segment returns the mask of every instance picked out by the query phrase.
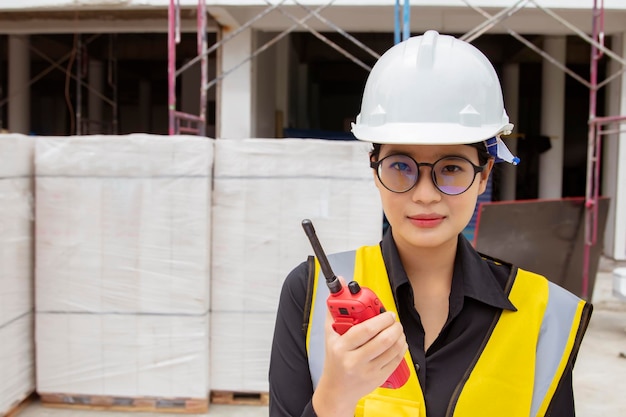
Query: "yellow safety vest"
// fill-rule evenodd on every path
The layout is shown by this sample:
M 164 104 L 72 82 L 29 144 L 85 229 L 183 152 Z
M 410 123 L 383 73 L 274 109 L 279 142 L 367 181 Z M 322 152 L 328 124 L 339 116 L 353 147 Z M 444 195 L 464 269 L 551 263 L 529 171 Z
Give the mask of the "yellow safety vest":
M 582 334 L 588 321 L 589 309 L 584 309 L 586 302 L 539 275 L 519 269 L 508 297 L 518 311 L 504 310 L 477 359 L 466 372 L 467 378 L 459 384 L 449 404 L 450 415 L 457 417 L 525 417 L 544 416 L 569 361 L 574 356 L 580 343 L 579 330 Z M 335 273 L 371 289 L 375 292 L 387 310 L 397 312 L 381 251 L 379 246 L 367 246 L 354 251 L 335 254 L 328 257 Z M 408 382 L 399 389 L 378 388 L 361 399 L 355 411 L 356 417 L 426 417 L 424 396 L 409 352 L 405 355 L 411 374 Z M 319 264 L 317 260 L 306 344 L 312 380 L 315 388 L 322 373 L 324 358 L 324 324 L 326 316 L 326 299 L 329 293 L 323 278 L 319 279 Z

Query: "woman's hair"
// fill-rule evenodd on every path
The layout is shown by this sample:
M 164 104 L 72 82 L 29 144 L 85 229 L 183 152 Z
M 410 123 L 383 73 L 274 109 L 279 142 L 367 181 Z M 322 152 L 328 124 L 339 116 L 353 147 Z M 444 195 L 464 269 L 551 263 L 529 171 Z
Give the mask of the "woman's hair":
M 487 148 L 483 140 L 480 142 L 472 143 L 466 145 L 473 147 L 477 150 L 479 162 L 479 165 L 485 165 L 491 157 L 487 150 Z M 370 161 L 378 161 L 381 148 L 381 144 L 374 143 L 371 151 L 370 152 Z
M 476 148 L 478 155 L 479 161 L 479 165 L 485 165 L 491 157 L 487 149 L 487 147 L 484 141 L 474 143 L 470 144 L 467 145 Z

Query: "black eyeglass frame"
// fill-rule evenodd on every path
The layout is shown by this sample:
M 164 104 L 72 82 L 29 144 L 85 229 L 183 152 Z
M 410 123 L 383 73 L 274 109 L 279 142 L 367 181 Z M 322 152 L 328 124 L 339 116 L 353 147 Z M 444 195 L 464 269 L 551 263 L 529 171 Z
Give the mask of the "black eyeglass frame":
M 415 159 L 408 155 L 400 153 L 402 154 L 391 154 L 386 156 L 378 161 L 370 161 L 370 167 L 376 170 L 377 177 L 383 186 L 388 190 L 395 193 L 405 193 L 413 189 L 419 181 L 420 175 L 420 169 L 423 165 L 431 168 L 431 179 L 437 190 L 443 194 L 453 196 L 460 195 L 467 191 L 473 184 L 478 173 L 482 173 L 487 166 L 487 164 L 480 166 L 475 164 L 471 161 L 463 156 L 451 155 L 445 156 L 432 163 L 422 162 L 417 162 Z M 467 187 L 466 189 L 459 193 L 453 194 L 447 193 L 441 189 L 437 183 L 435 173 L 433 168 L 438 162 L 449 158 L 453 158 L 465 160 L 473 167 L 474 173 L 471 183 Z M 415 181 L 409 188 L 403 191 L 395 191 L 388 187 L 381 178 L 380 173 L 380 167 L 382 162 L 386 159 L 394 156 L 403 156 L 408 158 L 416 164 L 417 168 L 417 173 Z

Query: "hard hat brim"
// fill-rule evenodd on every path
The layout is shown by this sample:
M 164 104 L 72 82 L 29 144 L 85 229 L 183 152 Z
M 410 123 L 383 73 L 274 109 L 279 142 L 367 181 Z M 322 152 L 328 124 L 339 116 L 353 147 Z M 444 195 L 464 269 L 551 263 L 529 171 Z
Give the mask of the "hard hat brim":
M 357 139 L 368 142 L 383 144 L 407 144 L 440 145 L 465 144 L 479 142 L 503 134 L 509 134 L 513 128 L 513 124 L 497 125 L 485 125 L 478 127 L 471 127 L 446 123 L 389 123 L 379 126 L 365 126 L 352 123 L 352 132 Z

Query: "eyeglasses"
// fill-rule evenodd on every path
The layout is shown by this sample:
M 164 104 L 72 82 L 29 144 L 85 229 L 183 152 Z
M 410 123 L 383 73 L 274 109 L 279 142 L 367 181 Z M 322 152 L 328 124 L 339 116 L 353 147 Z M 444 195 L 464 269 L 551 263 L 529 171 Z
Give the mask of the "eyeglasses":
M 432 163 L 419 163 L 409 156 L 402 154 L 391 154 L 378 161 L 369 162 L 372 169 L 376 169 L 378 178 L 383 186 L 390 191 L 397 193 L 403 193 L 409 191 L 417 184 L 419 177 L 419 168 L 423 166 L 431 167 L 432 180 L 436 188 L 445 195 L 458 195 L 463 193 L 471 187 L 477 174 L 483 171 L 487 165 L 477 166 L 467 159 L 459 156 L 450 156 L 444 157 Z

